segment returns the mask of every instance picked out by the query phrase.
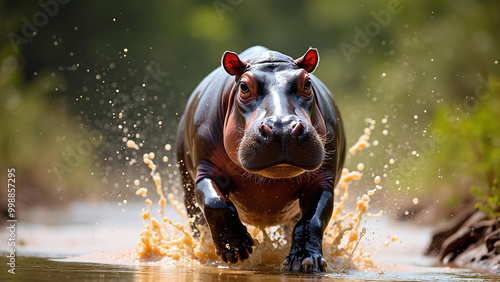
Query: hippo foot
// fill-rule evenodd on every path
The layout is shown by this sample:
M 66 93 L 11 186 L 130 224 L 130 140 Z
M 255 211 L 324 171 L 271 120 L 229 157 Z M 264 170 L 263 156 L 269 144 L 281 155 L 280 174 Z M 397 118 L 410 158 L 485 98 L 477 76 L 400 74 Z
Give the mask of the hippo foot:
M 323 272 L 326 270 L 327 262 L 322 256 L 322 231 L 317 222 L 308 220 L 302 221 L 301 219 L 294 229 L 291 249 L 289 254 L 282 263 L 281 269 L 282 271 L 305 272 Z
M 227 229 L 222 232 L 218 232 L 217 235 L 212 234 L 214 242 L 216 249 L 216 253 L 224 262 L 229 263 L 237 263 L 238 260 L 243 261 L 249 258 L 249 254 L 253 252 L 252 246 L 254 246 L 254 241 L 250 235 L 247 231 L 245 226 L 242 223 L 238 231 L 235 231 L 233 226 L 230 233 Z
M 282 263 L 281 267 L 281 271 L 304 272 L 322 272 L 326 271 L 327 262 L 322 256 L 321 254 L 315 254 L 311 255 L 306 252 L 297 252 L 286 257 Z

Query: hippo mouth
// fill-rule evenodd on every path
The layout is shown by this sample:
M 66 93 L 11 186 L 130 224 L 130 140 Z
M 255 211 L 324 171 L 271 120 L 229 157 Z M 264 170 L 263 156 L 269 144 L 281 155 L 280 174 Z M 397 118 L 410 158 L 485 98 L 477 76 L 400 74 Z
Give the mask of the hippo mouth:
M 313 142 L 308 146 L 283 149 L 284 148 L 272 148 L 259 146 L 258 142 L 243 142 L 244 146 L 240 147 L 238 159 L 241 166 L 245 171 L 263 176 L 269 178 L 279 179 L 286 178 L 292 178 L 300 175 L 306 172 L 315 171 L 323 164 L 324 158 L 324 151 L 320 142 Z
M 282 178 L 292 178 L 297 176 L 305 172 L 306 170 L 293 165 L 285 164 L 278 164 L 259 171 L 254 172 L 256 173 L 269 178 L 281 179 Z

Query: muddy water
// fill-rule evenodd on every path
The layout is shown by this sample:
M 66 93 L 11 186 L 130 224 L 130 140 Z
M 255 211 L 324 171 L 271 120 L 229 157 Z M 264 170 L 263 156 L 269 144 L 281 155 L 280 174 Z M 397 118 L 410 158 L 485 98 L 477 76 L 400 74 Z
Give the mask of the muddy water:
M 498 276 L 464 271 L 449 273 L 449 269 L 444 268 L 438 269 L 431 269 L 438 272 L 414 272 L 386 273 L 382 275 L 372 272 L 351 271 L 344 274 L 311 274 L 283 273 L 267 269 L 245 270 L 240 270 L 225 268 L 166 268 L 159 266 L 138 265 L 132 266 L 126 265 L 71 262 L 35 257 L 19 257 L 15 275 L 8 274 L 5 270 L 0 273 L 0 281 L 136 281 L 267 281 L 328 281 L 332 280 L 339 281 L 499 281 Z M 4 263 L 3 257 L 0 262 Z

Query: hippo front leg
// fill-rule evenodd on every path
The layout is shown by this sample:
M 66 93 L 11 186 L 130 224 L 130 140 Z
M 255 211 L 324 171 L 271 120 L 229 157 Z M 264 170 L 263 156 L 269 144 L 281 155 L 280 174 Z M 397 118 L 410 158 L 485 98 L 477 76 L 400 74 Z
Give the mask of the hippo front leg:
M 294 228 L 292 236 L 292 246 L 289 254 L 282 263 L 282 270 L 289 271 L 318 272 L 325 271 L 327 263 L 322 256 L 322 242 L 324 231 L 328 224 L 333 212 L 333 183 L 330 181 L 320 182 L 315 183 L 312 187 L 307 187 L 300 197 L 300 206 L 302 213 L 302 217 Z
M 219 188 L 213 180 L 209 178 L 203 178 L 197 182 L 196 186 L 195 195 L 198 205 L 203 212 L 205 218 L 209 228 L 216 250 L 216 254 L 225 262 L 235 263 L 239 260 L 243 261 L 247 259 L 252 251 L 252 247 L 255 243 L 247 230 L 240 220 L 238 213 L 233 203 L 221 192 Z

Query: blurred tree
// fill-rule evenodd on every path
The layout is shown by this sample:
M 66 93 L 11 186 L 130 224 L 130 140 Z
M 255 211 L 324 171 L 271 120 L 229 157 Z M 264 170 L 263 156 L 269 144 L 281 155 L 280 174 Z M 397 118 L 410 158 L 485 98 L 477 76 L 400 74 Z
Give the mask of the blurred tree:
M 26 62 L 23 56 L 17 56 L 6 35 L 0 38 L 0 115 L 0 168 L 4 173 L 0 174 L 0 181 L 7 184 L 7 171 L 10 167 L 15 169 L 16 209 L 18 216 L 23 217 L 23 208 L 41 205 L 48 206 L 62 206 L 67 204 L 69 200 L 80 199 L 86 199 L 99 192 L 96 188 L 97 179 L 91 178 L 91 170 L 96 169 L 91 166 L 91 149 L 68 165 L 68 157 L 75 157 L 82 152 L 79 147 L 85 139 L 75 117 L 69 113 L 69 107 L 64 100 L 52 97 L 51 92 L 57 90 L 62 78 L 56 78 L 48 69 L 32 75 L 31 79 L 27 82 L 22 72 Z M 6 27 L 10 27 L 16 22 L 11 19 L 20 14 L 15 11 L 9 15 L 1 8 L 0 16 L 4 21 Z M 57 175 L 53 172 L 55 163 L 65 164 L 67 169 L 65 173 Z M 0 193 L 1 199 L 7 199 L 7 189 L 1 189 Z M 68 152 L 67 147 L 75 152 L 74 156 L 63 155 Z M 19 53 L 23 51 L 22 46 L 18 46 Z M 2 30 L 2 35 L 8 33 Z M 7 207 L 3 204 L 2 209 Z M 1 2 L 2 6 L 6 4 Z
M 335 2 L 322 0 L 302 1 L 234 1 L 216 0 L 209 2 L 200 0 L 132 2 L 111 0 L 106 2 L 70 1 L 58 7 L 26 42 L 20 44 L 16 59 L 23 84 L 32 85 L 45 73 L 51 84 L 36 95 L 40 99 L 67 109 L 66 114 L 77 118 L 79 129 L 98 129 L 105 139 L 96 153 L 96 159 L 88 162 L 104 182 L 108 195 L 121 194 L 132 175 L 147 175 L 147 168 L 137 164 L 130 166 L 127 161 L 140 158 L 139 151 L 125 151 L 124 140 L 132 139 L 141 144 L 141 151 L 173 155 L 162 150 L 164 144 L 174 142 L 177 123 L 190 93 L 201 79 L 220 64 L 221 55 L 226 49 L 240 52 L 253 45 L 262 45 L 295 57 L 301 56 L 310 45 L 320 50 L 321 62 L 315 74 L 333 91 L 341 109 L 346 127 L 348 143 L 352 144 L 363 130 L 365 117 L 379 120 L 386 116 L 390 122 L 381 127 L 388 130 L 388 136 L 374 131 L 372 138 L 381 142 L 349 160 L 350 166 L 363 160 L 370 174 L 388 174 L 386 188 L 404 188 L 425 189 L 420 167 L 410 168 L 411 175 L 403 179 L 390 168 L 383 168 L 390 158 L 401 160 L 391 167 L 399 167 L 421 143 L 430 138 L 429 131 L 437 103 L 459 103 L 474 93 L 478 85 L 477 74 L 485 78 L 492 74 L 498 74 L 497 52 L 499 48 L 500 2 L 492 0 L 480 1 L 463 0 L 453 1 L 361 1 Z M 0 0 L 1 44 L 12 57 L 14 48 L 8 39 L 8 34 L 24 35 L 29 21 L 33 24 L 35 15 L 46 12 L 47 5 L 58 1 L 14 1 Z M 352 46 L 354 51 L 349 56 L 341 46 Z M 169 184 L 175 184 L 175 177 L 169 177 Z M 62 146 L 57 155 L 65 152 Z M 39 112 L 40 120 L 46 113 Z M 59 135 L 69 130 L 66 126 Z M 401 184 L 394 184 L 397 177 Z

